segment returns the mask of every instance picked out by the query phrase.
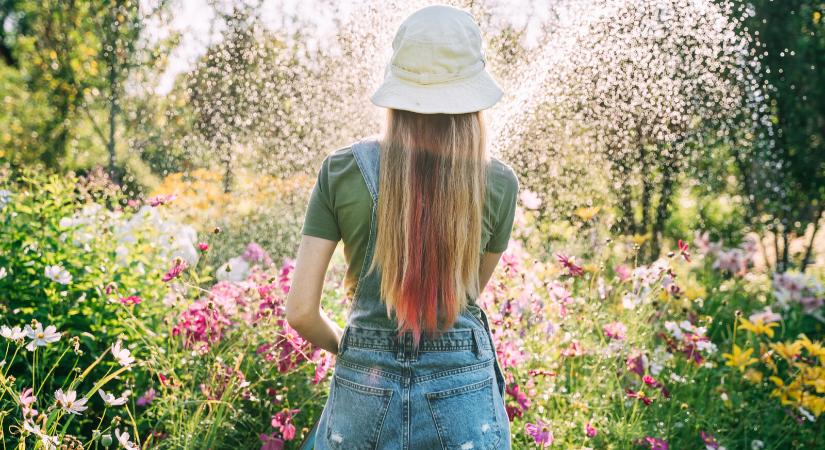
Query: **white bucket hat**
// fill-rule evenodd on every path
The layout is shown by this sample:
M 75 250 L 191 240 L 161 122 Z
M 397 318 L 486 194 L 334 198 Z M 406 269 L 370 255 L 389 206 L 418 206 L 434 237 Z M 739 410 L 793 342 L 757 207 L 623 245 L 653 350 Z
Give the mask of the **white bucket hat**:
M 504 93 L 487 71 L 480 29 L 469 12 L 447 5 L 431 5 L 418 10 L 405 19 L 398 29 L 392 43 L 393 55 L 386 68 L 383 82 L 370 99 L 377 106 L 428 114 L 439 113 L 459 114 L 483 110 L 495 104 Z

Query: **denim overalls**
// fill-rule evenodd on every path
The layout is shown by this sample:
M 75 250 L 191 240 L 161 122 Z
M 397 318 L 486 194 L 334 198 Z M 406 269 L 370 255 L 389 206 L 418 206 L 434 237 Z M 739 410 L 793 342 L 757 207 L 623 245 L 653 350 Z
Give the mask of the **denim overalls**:
M 413 349 L 412 336 L 408 331 L 398 340 L 395 321 L 389 318 L 379 295 L 380 269 L 367 276 L 364 272 L 373 258 L 376 228 L 379 170 L 379 146 L 377 140 L 369 139 L 353 144 L 352 152 L 372 197 L 372 208 L 368 246 L 330 382 L 330 392 L 317 426 L 314 449 L 365 450 L 383 449 L 404 450 L 486 450 L 511 448 L 510 425 L 504 402 L 504 379 L 496 354 L 486 315 L 473 301 L 458 317 L 454 327 L 435 340 L 422 336 L 418 349 Z

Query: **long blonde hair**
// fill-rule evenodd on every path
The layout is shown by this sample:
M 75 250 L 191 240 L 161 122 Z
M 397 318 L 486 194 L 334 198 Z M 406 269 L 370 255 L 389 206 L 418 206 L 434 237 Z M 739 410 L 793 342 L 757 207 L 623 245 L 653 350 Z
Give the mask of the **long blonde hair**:
M 479 290 L 480 245 L 486 188 L 487 169 L 490 159 L 486 145 L 486 125 L 482 111 L 463 114 L 423 114 L 390 108 L 387 112 L 386 126 L 380 144 L 380 172 L 375 251 L 368 273 L 380 267 L 380 294 L 387 307 L 388 318 L 396 311 L 399 335 L 411 329 L 416 347 L 425 331 L 431 339 L 450 328 L 466 305 L 468 298 L 477 298 Z

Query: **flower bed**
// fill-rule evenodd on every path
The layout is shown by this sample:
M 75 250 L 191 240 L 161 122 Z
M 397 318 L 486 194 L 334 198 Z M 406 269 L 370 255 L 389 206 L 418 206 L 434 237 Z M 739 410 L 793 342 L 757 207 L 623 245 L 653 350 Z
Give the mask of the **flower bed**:
M 235 255 L 211 255 L 224 235 L 199 233 L 174 219 L 175 196 L 159 196 L 128 205 L 109 195 L 82 196 L 84 180 L 28 177 L 3 192 L 0 229 L 9 239 L 0 243 L 0 343 L 6 350 L 0 362 L 0 421 L 6 442 L 41 448 L 89 448 L 119 446 L 125 448 L 295 448 L 322 411 L 335 357 L 303 340 L 285 321 L 284 304 L 294 266 L 289 258 L 276 263 L 261 245 L 251 241 Z M 532 210 L 519 210 L 513 238 L 496 273 L 477 303 L 488 312 L 499 358 L 507 380 L 505 404 L 512 424 L 514 448 L 814 448 L 823 442 L 822 414 L 825 409 L 825 355 L 822 342 L 822 309 L 825 291 L 814 274 L 766 274 L 752 272 L 752 243 L 730 248 L 699 233 L 689 242 L 674 242 L 672 252 L 648 264 L 634 264 L 637 245 L 632 237 L 611 240 L 595 237 L 592 229 L 578 229 L 586 238 L 565 246 L 549 245 Z M 321 302 L 342 325 L 346 306 L 341 280 L 345 268 L 338 252 Z M 599 210 L 592 208 L 583 226 L 590 227 Z

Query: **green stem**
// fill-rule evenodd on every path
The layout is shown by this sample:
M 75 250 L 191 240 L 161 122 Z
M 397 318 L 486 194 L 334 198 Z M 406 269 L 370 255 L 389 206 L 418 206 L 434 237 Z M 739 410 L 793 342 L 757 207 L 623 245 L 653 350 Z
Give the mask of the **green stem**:
M 52 366 L 48 373 L 43 379 L 39 388 L 37 389 L 36 396 L 39 396 L 40 392 L 49 378 L 65 355 L 69 350 L 68 346 L 63 352 L 58 359 Z

